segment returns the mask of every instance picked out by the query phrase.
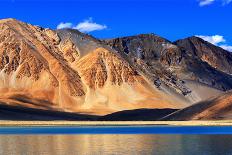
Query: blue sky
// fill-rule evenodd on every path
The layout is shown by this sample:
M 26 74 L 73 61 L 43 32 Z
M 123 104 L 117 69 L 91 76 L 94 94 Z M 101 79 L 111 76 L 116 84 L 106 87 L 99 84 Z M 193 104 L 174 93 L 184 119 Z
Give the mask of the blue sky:
M 207 40 L 215 43 L 213 44 L 227 46 L 232 45 L 232 0 L 30 0 L 1 0 L 0 18 L 15 18 L 19 20 L 44 27 L 48 27 L 54 29 L 61 23 L 60 27 L 69 27 L 76 28 L 82 31 L 93 35 L 100 38 L 110 38 L 133 35 L 143 33 L 154 33 L 164 37 L 172 41 L 194 35 L 198 35 Z

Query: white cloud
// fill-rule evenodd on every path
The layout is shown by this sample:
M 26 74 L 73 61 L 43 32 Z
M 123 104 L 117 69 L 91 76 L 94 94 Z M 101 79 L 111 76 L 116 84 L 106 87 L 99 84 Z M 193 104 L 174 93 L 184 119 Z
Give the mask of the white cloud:
M 213 4 L 213 2 L 216 0 L 200 0 L 199 4 L 200 6 L 204 6 L 208 5 Z
M 94 22 L 93 22 L 92 18 L 90 18 L 80 23 L 76 26 L 74 28 L 82 32 L 90 32 L 99 30 L 103 30 L 107 28 L 107 26 L 105 25 L 98 24 Z
M 217 2 L 222 3 L 223 6 L 230 4 L 232 1 L 232 0 L 196 0 L 199 2 L 199 6 L 203 7 L 204 6 L 210 5 L 217 1 Z
M 224 36 L 219 35 L 207 36 L 200 35 L 196 35 L 196 37 L 202 38 L 202 39 L 211 43 L 224 49 L 228 51 L 232 52 L 232 46 L 225 44 L 226 42 L 226 38 L 225 40 Z
M 65 23 L 61 22 L 57 27 L 57 29 L 63 29 L 68 28 L 72 28 L 73 24 L 71 23 Z
M 220 47 L 228 51 L 232 52 L 232 46 L 226 45 L 221 45 Z
M 202 38 L 202 39 L 211 43 L 215 45 L 219 44 L 220 43 L 226 42 L 226 41 L 223 36 L 217 35 L 210 36 L 196 35 L 197 37 Z
M 80 31 L 86 33 L 94 31 L 102 30 L 107 29 L 107 26 L 105 25 L 103 25 L 93 22 L 92 18 L 88 18 L 90 19 L 84 20 L 85 21 L 78 23 L 75 27 L 75 25 L 69 22 L 67 23 L 63 23 L 63 22 L 58 25 L 57 28 L 58 29 L 70 28 L 79 30 Z

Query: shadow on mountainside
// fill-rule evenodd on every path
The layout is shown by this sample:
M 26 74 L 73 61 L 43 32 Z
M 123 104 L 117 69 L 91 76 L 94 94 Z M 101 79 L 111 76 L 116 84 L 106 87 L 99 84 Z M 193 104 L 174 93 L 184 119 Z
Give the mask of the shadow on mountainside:
M 54 121 L 58 120 L 75 121 L 152 121 L 157 120 L 167 115 L 176 111 L 175 109 L 142 109 L 130 110 L 122 111 L 110 114 L 104 116 L 100 116 L 83 114 L 72 113 L 56 111 L 46 110 L 37 109 L 22 107 L 16 106 L 4 105 L 0 102 L 0 120 L 4 120 L 23 121 L 31 121 L 35 120 L 40 121 Z

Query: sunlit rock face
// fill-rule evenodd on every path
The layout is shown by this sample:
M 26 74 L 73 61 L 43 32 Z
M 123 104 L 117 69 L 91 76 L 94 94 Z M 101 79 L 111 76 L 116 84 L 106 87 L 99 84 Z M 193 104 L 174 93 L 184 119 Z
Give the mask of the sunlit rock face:
M 143 108 L 181 108 L 187 105 L 188 100 L 181 96 L 177 97 L 153 86 L 147 78 L 124 58 L 114 50 L 100 41 L 88 35 L 79 32 L 75 30 L 59 30 L 55 31 L 28 24 L 12 19 L 5 19 L 0 21 L 0 90 L 1 94 L 0 99 L 1 103 L 5 104 L 44 109 L 96 114 L 101 115 L 110 113 L 121 110 Z
M 55 105 L 60 108 L 68 108 L 73 105 L 79 106 L 80 102 L 84 100 L 85 91 L 78 72 L 70 67 L 64 55 L 66 51 L 61 51 L 59 46 L 60 42 L 59 36 L 53 31 L 24 23 L 11 19 L 8 19 L 0 21 L 0 35 L 1 41 L 0 45 L 1 65 L 1 89 L 4 93 L 2 95 L 8 98 L 18 94 L 32 98 L 37 98 L 48 102 L 48 107 Z M 33 103 L 28 103 L 28 106 L 34 106 Z

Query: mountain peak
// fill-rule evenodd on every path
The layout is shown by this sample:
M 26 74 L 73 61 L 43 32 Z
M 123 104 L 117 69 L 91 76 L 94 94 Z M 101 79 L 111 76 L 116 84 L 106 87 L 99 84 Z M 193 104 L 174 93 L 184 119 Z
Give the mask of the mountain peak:
M 14 18 L 4 18 L 6 19 L 1 19 L 0 22 L 1 23 L 14 22 L 22 22 Z
M 160 36 L 155 34 L 156 33 L 142 33 L 140 34 L 127 36 L 114 38 L 110 39 L 105 39 L 105 41 L 107 41 L 119 39 L 145 39 L 148 38 L 146 39 L 153 38 L 162 39 L 160 40 L 171 42 L 166 39 Z
M 210 43 L 201 38 L 197 36 L 191 36 L 186 38 L 180 39 L 175 41 L 174 44 L 177 42 L 185 40 L 193 40 L 199 42 L 203 42 L 203 43 L 207 42 L 207 43 L 212 44 Z
M 3 18 L 5 19 L 1 19 L 0 21 L 17 21 L 17 19 L 13 18 Z
M 196 36 L 192 36 L 187 38 L 175 41 L 174 44 L 180 47 L 186 51 L 188 52 L 186 53 L 192 56 L 195 56 L 199 58 L 203 61 L 207 63 L 214 68 L 218 69 L 219 70 L 228 74 L 232 74 L 232 69 L 231 65 L 232 61 L 232 53 L 223 49 L 222 48 L 215 45 L 206 41 L 201 38 Z

